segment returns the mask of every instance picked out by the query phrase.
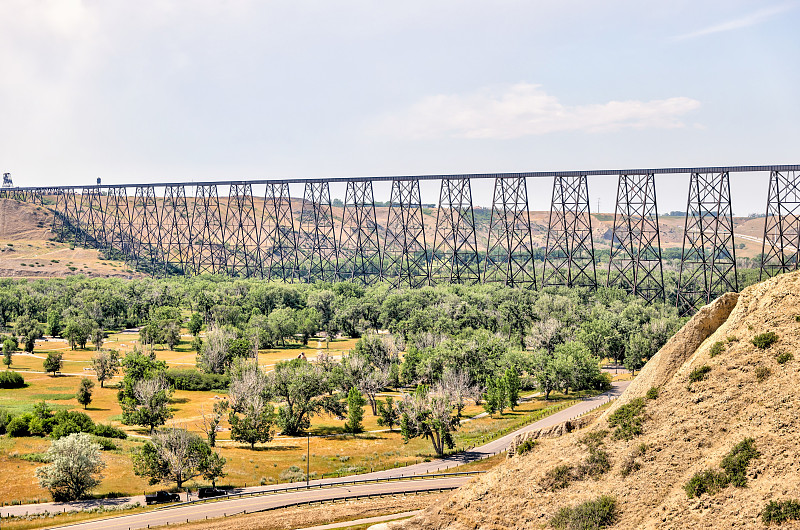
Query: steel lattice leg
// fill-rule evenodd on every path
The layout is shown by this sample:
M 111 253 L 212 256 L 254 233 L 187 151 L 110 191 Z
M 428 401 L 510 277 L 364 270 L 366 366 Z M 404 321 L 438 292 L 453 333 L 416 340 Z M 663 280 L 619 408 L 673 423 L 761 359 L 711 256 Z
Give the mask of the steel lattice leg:
M 484 264 L 484 282 L 501 282 L 511 286 L 535 286 L 536 282 L 535 269 L 533 261 L 533 248 L 526 182 L 524 177 L 497 177 L 495 181 L 492 210 L 487 245 L 487 252 Z
M 391 281 L 398 286 L 421 287 L 430 283 L 430 274 L 428 252 L 425 235 L 419 180 L 415 179 L 403 180 L 392 181 L 392 186 L 384 246 L 383 269 L 382 275 L 385 280 Z
M 191 250 L 193 265 L 193 273 L 197 275 L 208 273 L 220 274 L 227 272 L 227 259 L 224 244 L 225 233 L 223 224 L 217 185 L 197 185 L 192 209 L 191 226 L 191 233 L 194 237 Z
M 655 177 L 652 173 L 644 175 L 619 175 L 618 191 L 611 245 L 607 286 L 617 287 L 639 296 L 650 302 L 657 300 L 664 301 L 665 297 L 655 186 Z
M 163 236 L 162 240 L 163 272 L 166 274 L 178 272 L 185 274 L 191 269 L 190 243 L 192 239 L 188 207 L 184 185 L 171 185 L 165 187 L 164 198 L 162 208 L 162 228 Z
M 760 271 L 760 279 L 785 272 L 797 270 L 799 258 L 798 254 L 800 246 L 800 187 L 800 172 L 790 171 L 771 171 L 762 248 L 762 261 Z
M 677 307 L 682 315 L 689 315 L 726 291 L 738 291 L 738 282 L 735 255 L 729 176 L 726 172 L 707 174 L 692 173 L 690 180 L 682 256 L 677 297 Z
M 308 282 L 314 282 L 318 280 L 329 281 L 335 281 L 338 267 L 334 220 L 331 205 L 329 185 L 327 181 L 307 182 L 305 186 L 303 203 L 300 220 L 300 237 L 298 243 L 298 253 L 300 259 L 298 265 L 298 277 Z
M 376 212 L 372 185 L 372 181 L 352 181 L 347 183 L 342 223 L 339 241 L 339 278 L 343 280 L 354 280 L 367 285 L 371 285 L 381 280 L 381 256 Z
M 480 262 L 477 245 L 470 180 L 466 178 L 450 179 L 446 178 L 441 181 L 440 197 L 434 239 L 434 248 L 432 257 L 431 278 L 433 283 L 460 283 L 471 284 L 480 282 Z
M 276 184 L 267 184 L 262 214 L 261 239 L 261 246 L 262 258 L 266 271 L 265 276 L 270 279 L 279 279 L 290 282 L 296 279 L 297 265 L 298 261 L 297 252 L 297 241 L 292 212 L 291 200 L 288 183 L 278 183 Z
M 251 184 L 230 184 L 230 189 L 225 226 L 228 232 L 226 239 L 229 273 L 234 276 L 244 276 L 249 277 L 262 275 L 258 223 L 256 216 Z
M 597 285 L 589 203 L 587 176 L 555 176 L 554 181 L 542 279 L 542 286 L 581 286 L 595 288 Z

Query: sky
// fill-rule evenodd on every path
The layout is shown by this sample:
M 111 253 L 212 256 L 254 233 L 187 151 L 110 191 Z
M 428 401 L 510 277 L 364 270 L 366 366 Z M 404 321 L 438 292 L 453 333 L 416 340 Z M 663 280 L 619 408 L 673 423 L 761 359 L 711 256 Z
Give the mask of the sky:
M 158 1 L 1 0 L 0 5 L 0 170 L 11 172 L 16 185 L 91 184 L 100 176 L 105 183 L 432 174 L 800 163 L 800 0 L 672 0 L 665 2 L 575 0 L 275 1 L 222 0 Z M 733 210 L 739 215 L 765 211 L 767 176 L 732 174 Z M 658 177 L 659 211 L 685 210 L 688 175 Z M 617 179 L 590 177 L 591 210 L 613 211 Z M 528 181 L 531 208 L 548 209 L 552 181 Z M 472 182 L 476 205 L 491 205 L 491 181 Z M 436 202 L 439 187 L 433 182 L 423 186 L 424 202 Z M 376 186 L 376 200 L 388 200 L 389 187 Z M 343 198 L 344 187 L 333 187 L 333 194 Z

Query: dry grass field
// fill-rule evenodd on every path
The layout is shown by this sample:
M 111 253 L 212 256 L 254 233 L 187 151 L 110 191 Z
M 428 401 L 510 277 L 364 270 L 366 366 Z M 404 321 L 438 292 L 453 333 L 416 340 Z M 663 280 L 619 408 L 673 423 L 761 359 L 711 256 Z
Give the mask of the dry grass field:
M 247 446 L 230 440 L 228 423 L 224 421 L 218 437 L 218 449 L 227 460 L 227 476 L 219 483 L 240 486 L 279 482 L 283 473 L 293 465 L 305 471 L 309 452 L 311 475 L 350 474 L 414 463 L 434 456 L 428 440 L 414 439 L 405 445 L 397 427 L 391 432 L 381 428 L 367 405 L 363 423 L 366 432 L 357 435 L 343 434 L 344 420 L 325 415 L 312 418 L 310 449 L 306 438 L 278 436 L 269 443 L 258 444 L 254 451 Z M 85 410 L 74 398 L 83 376 L 96 381 L 90 362 L 95 352 L 91 345 L 85 350 L 71 350 L 65 341 L 57 339 L 38 340 L 33 354 L 15 353 L 12 368 L 24 375 L 27 384 L 25 388 L 0 390 L 0 407 L 16 414 L 32 410 L 35 403 L 45 401 L 54 409 L 82 410 L 97 423 L 109 423 L 123 428 L 130 436 L 127 440 L 116 442 L 119 449 L 103 453 L 106 463 L 105 478 L 94 493 L 107 494 L 111 492 L 138 493 L 162 488 L 134 475 L 130 461 L 130 451 L 139 446 L 149 435 L 146 428 L 120 425 L 121 409 L 117 401 L 119 376 L 102 387 L 96 383 L 92 401 Z M 0 498 L 3 502 L 47 500 L 50 496 L 38 486 L 33 472 L 40 464 L 22 459 L 24 455 L 46 451 L 50 440 L 41 438 L 13 438 L 0 436 L 0 475 L 13 477 L 0 483 Z M 534 399 L 520 404 L 514 412 L 465 421 L 456 435 L 457 447 L 462 448 L 490 439 L 495 433 L 524 421 L 540 409 L 576 397 L 553 394 L 550 400 Z M 216 401 L 225 397 L 222 391 L 179 391 L 174 392 L 171 405 L 173 416 L 168 425 L 180 426 L 199 433 L 203 411 L 210 411 Z M 292 345 L 284 349 L 261 350 L 258 363 L 268 371 L 279 361 L 293 358 L 303 351 L 311 361 L 323 351 L 337 358 L 354 347 L 355 339 L 332 340 L 329 344 L 313 339 L 308 346 Z M 192 337 L 186 335 L 175 350 L 156 349 L 156 355 L 172 368 L 194 368 L 196 354 L 187 347 Z M 138 346 L 138 333 L 123 332 L 110 335 L 102 347 L 117 349 L 123 354 Z M 64 355 L 63 373 L 54 377 L 43 372 L 42 363 L 48 352 L 59 351 Z M 482 406 L 472 404 L 464 410 L 465 418 L 483 413 Z M 399 393 L 386 393 L 382 397 L 391 395 L 396 399 L 402 398 Z M 198 483 L 190 482 L 187 487 L 195 487 Z

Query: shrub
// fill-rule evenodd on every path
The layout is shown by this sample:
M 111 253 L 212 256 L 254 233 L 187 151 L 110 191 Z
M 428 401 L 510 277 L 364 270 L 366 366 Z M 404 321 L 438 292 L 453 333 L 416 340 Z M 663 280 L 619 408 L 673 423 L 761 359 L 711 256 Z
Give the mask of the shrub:
M 800 501 L 790 499 L 781 501 L 770 501 L 761 513 L 762 522 L 766 525 L 774 523 L 780 524 L 789 520 L 800 520 Z
M 761 365 L 756 368 L 755 373 L 758 382 L 762 382 L 768 378 L 772 371 L 766 366 Z
M 744 487 L 747 481 L 745 473 L 750 461 L 759 457 L 760 453 L 756 450 L 753 438 L 746 438 L 737 444 L 722 461 L 721 466 L 727 474 L 732 484 L 737 487 Z
M 49 463 L 50 459 L 46 453 L 30 453 L 26 454 L 18 455 L 18 458 L 26 461 L 40 463 Z
M 753 438 L 746 438 L 731 449 L 722 461 L 721 466 L 725 471 L 706 470 L 695 474 L 683 487 L 689 498 L 698 497 L 705 493 L 713 494 L 717 492 L 731 484 L 737 487 L 746 487 L 746 470 L 751 460 L 758 458 L 761 454 L 756 450 Z
M 204 373 L 197 370 L 178 370 L 173 369 L 165 371 L 166 378 L 170 385 L 177 390 L 199 391 L 223 390 L 227 389 L 230 383 L 230 378 L 226 375 L 222 374 Z
M 625 458 L 622 463 L 620 471 L 621 476 L 625 477 L 638 470 L 641 468 L 641 464 L 635 459 L 645 454 L 647 448 L 647 444 L 641 444 L 630 452 Z
M 6 428 L 9 435 L 13 437 L 22 437 L 30 435 L 29 427 L 29 423 L 32 418 L 31 414 L 26 413 L 22 415 L 14 417 L 8 424 Z
M 770 331 L 754 336 L 752 340 L 753 345 L 760 349 L 765 349 L 769 347 L 778 340 L 778 335 L 774 332 Z
M 643 413 L 646 401 L 642 398 L 637 398 L 619 408 L 609 416 L 608 423 L 615 428 L 613 435 L 614 439 L 620 439 L 629 440 L 642 433 Z
M 83 432 L 86 433 L 95 433 L 95 425 L 92 419 L 87 415 L 83 413 L 75 411 L 70 411 L 60 410 L 52 417 L 52 426 L 51 438 L 58 439 L 64 437 L 70 434 Z
M 534 449 L 538 444 L 538 440 L 528 439 L 516 447 L 516 455 L 522 455 L 527 453 Z
M 578 443 L 584 445 L 588 448 L 597 447 L 602 444 L 604 439 L 609 432 L 605 430 L 599 430 L 594 432 L 588 433 L 586 434 L 578 440 Z
M 729 483 L 729 479 L 725 473 L 712 470 L 704 470 L 706 471 L 696 473 L 683 487 L 689 498 L 698 497 L 705 493 L 713 494 L 726 487 Z
M 19 388 L 24 387 L 25 384 L 23 376 L 16 372 L 12 371 L 2 371 L 0 374 L 0 388 L 6 389 Z
M 585 460 L 573 471 L 573 478 L 579 480 L 587 477 L 596 478 L 606 473 L 611 467 L 609 459 L 609 454 L 604 450 L 595 446 L 590 446 L 589 450 L 589 454 Z
M 547 490 L 554 491 L 568 487 L 572 477 L 573 467 L 569 465 L 560 465 L 553 468 L 546 473 L 544 479 L 542 486 Z
M 710 355 L 712 358 L 720 354 L 724 351 L 724 344 L 722 341 L 718 341 L 714 343 L 710 349 Z
M 789 361 L 793 359 L 793 354 L 789 352 L 783 352 L 776 356 L 776 361 L 780 364 L 784 364 Z
M 281 481 L 286 482 L 300 482 L 306 480 L 306 476 L 303 472 L 299 467 L 293 465 L 288 468 L 280 473 L 279 477 Z
M 572 530 L 592 530 L 605 528 L 613 523 L 616 517 L 616 502 L 614 498 L 610 496 L 601 496 L 594 500 L 588 501 L 573 507 L 563 507 L 559 511 L 550 521 L 550 525 L 557 529 Z
M 693 369 L 689 376 L 689 382 L 692 383 L 702 381 L 705 377 L 711 370 L 710 366 L 705 365 L 698 368 Z
M 107 438 L 126 439 L 129 435 L 120 429 L 110 425 L 102 424 L 97 424 L 94 430 L 94 434 L 98 436 Z
M 110 451 L 117 450 L 118 446 L 114 442 L 114 441 L 108 438 L 102 437 L 96 435 L 92 437 L 92 442 L 98 444 L 103 451 Z
M 0 436 L 6 433 L 8 423 L 10 422 L 13 417 L 10 413 L 0 408 Z
M 652 387 L 647 391 L 646 395 L 646 399 L 650 400 L 654 400 L 658 398 L 659 392 L 659 388 L 657 387 Z

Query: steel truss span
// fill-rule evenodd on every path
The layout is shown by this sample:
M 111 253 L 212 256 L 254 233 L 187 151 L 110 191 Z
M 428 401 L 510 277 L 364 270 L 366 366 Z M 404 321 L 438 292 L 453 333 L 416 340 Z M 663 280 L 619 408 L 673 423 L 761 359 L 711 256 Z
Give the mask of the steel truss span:
M 219 274 L 294 282 L 353 281 L 368 285 L 384 280 L 398 287 L 416 287 L 446 283 L 493 283 L 533 288 L 539 286 L 598 286 L 595 241 L 602 241 L 591 229 L 589 176 L 616 175 L 619 180 L 612 235 L 608 265 L 603 284 L 625 290 L 648 301 L 664 300 L 667 288 L 664 283 L 656 193 L 656 178 L 688 178 L 688 199 L 676 302 L 681 312 L 688 315 L 724 291 L 738 290 L 730 185 L 730 173 L 768 173 L 769 183 L 763 242 L 762 277 L 798 269 L 800 253 L 800 165 L 744 166 L 376 177 L 156 183 L 47 187 L 10 187 L 0 189 L 0 197 L 48 206 L 55 212 L 52 229 L 57 238 L 104 251 L 153 276 Z M 528 198 L 528 179 L 552 178 L 551 205 L 544 249 L 534 248 Z M 473 205 L 472 180 L 494 179 L 491 213 L 487 219 L 477 215 Z M 424 205 L 420 182 L 439 181 L 438 204 Z M 392 185 L 387 202 L 376 201 L 373 185 L 377 181 Z M 330 184 L 344 185 L 344 201 L 332 200 Z M 534 254 L 545 258 L 539 275 L 535 269 Z M 289 185 L 302 186 L 302 194 L 292 198 Z

